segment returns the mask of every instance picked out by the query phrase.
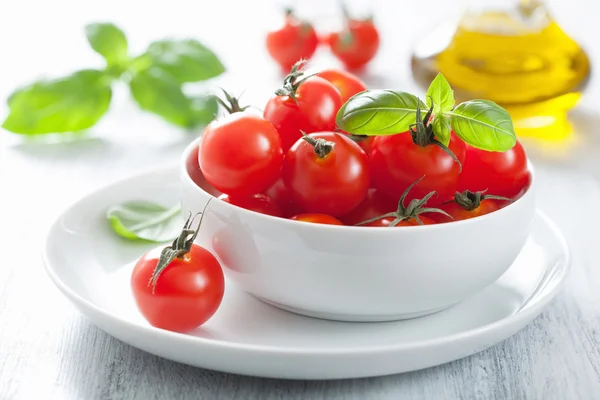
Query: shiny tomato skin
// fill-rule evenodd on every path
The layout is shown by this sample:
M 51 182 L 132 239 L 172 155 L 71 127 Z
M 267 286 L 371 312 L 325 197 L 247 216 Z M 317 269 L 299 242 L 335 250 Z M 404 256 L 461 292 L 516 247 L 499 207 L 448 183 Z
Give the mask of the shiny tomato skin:
M 295 204 L 293 199 L 293 195 L 289 188 L 286 187 L 284 182 L 281 176 L 271 187 L 267 189 L 264 193 L 266 195 L 277 204 L 282 212 L 284 217 L 290 217 L 294 215 L 302 212 L 301 208 L 296 204 Z
M 466 147 L 466 157 L 462 172 L 458 182 L 458 191 L 469 190 L 473 192 L 487 190 L 486 194 L 501 196 L 511 198 L 516 196 L 528 185 L 530 178 L 525 151 L 521 144 L 517 141 L 516 145 L 511 149 L 505 152 L 490 152 L 478 149 L 468 145 Z
M 279 178 L 283 157 L 280 138 L 278 133 L 271 123 L 258 116 L 245 112 L 237 112 L 212 122 L 205 129 L 199 147 L 198 159 L 200 168 L 207 181 L 219 191 L 228 194 L 238 196 L 246 196 L 262 192 L 274 183 Z
M 305 213 L 301 214 L 298 214 L 291 217 L 289 219 L 297 221 L 309 222 L 311 223 L 333 225 L 345 225 L 341 221 L 336 218 L 329 215 L 324 214 L 312 213 Z
M 301 21 L 292 16 L 287 16 L 284 25 L 275 30 L 268 32 L 266 39 L 266 46 L 270 55 L 281 67 L 285 71 L 289 71 L 293 64 L 302 59 L 310 59 L 314 54 L 318 44 L 318 37 L 315 30 L 312 25 L 304 21 Z
M 376 189 L 370 188 L 366 197 L 358 206 L 348 213 L 339 217 L 342 222 L 347 225 L 354 225 L 390 212 L 396 211 L 398 207 L 398 202 L 390 198 L 386 195 Z
M 288 96 L 273 95 L 267 102 L 264 112 L 264 118 L 272 123 L 281 136 L 281 143 L 284 153 L 302 136 L 301 132 L 310 133 L 321 131 L 333 131 L 336 126 L 335 120 L 337 112 L 342 104 L 339 92 L 330 82 L 317 76 L 313 76 L 299 86 L 296 95 L 297 105 L 292 98 Z
M 396 219 L 393 217 L 379 219 L 363 226 L 372 227 L 388 227 Z M 421 225 L 413 218 L 403 220 L 393 227 L 416 226 Z M 435 224 L 435 221 L 425 216 L 418 216 L 423 224 L 424 225 L 430 225 Z
M 162 248 L 155 249 L 147 253 L 140 258 L 134 267 L 131 278 L 131 286 L 133 295 L 139 310 L 152 326 L 176 332 L 185 332 L 200 326 L 213 316 L 221 303 L 224 292 L 224 277 L 222 269 L 218 261 L 208 250 L 194 244 L 185 259 L 177 258 L 166 267 L 159 277 L 153 292 L 153 287 L 149 285 L 150 279 L 157 264 Z
M 338 90 L 340 94 L 342 103 L 343 104 L 348 101 L 348 99 L 356 94 L 366 90 L 367 88 L 366 84 L 357 76 L 349 72 L 338 69 L 327 69 L 318 73 L 318 76 L 332 83 Z
M 313 147 L 303 139 L 298 140 L 286 154 L 282 171 L 282 175 L 285 185 L 292 191 L 295 203 L 308 213 L 322 213 L 336 217 L 349 212 L 361 203 L 366 196 L 369 188 L 368 157 L 358 145 L 344 135 L 334 132 L 320 132 L 308 135 L 314 139 L 324 139 L 334 143 L 334 150 L 322 159 L 316 155 Z
M 360 69 L 366 65 L 376 54 L 379 48 L 380 40 L 379 33 L 373 22 L 368 20 L 349 20 L 347 30 L 330 34 L 327 40 L 333 54 L 349 69 Z
M 226 194 L 222 194 L 219 199 L 230 204 L 252 211 L 263 214 L 278 217 L 283 217 L 283 213 L 276 203 L 266 195 L 262 194 L 257 194 L 249 196 L 231 196 Z
M 494 212 L 501 208 L 497 201 L 490 199 L 486 199 L 481 201 L 480 205 L 476 208 L 472 210 L 465 209 L 456 203 L 450 203 L 441 205 L 436 207 L 448 213 L 452 218 L 452 219 L 440 213 L 431 213 L 427 216 L 438 223 L 444 223 L 469 219 Z
M 414 144 L 410 132 L 400 134 L 376 137 L 372 145 L 370 156 L 370 167 L 373 186 L 394 199 L 399 199 L 406 188 L 418 179 L 425 176 L 408 194 L 405 204 L 416 198 L 420 199 L 432 191 L 436 191 L 438 195 L 432 197 L 427 204 L 431 206 L 452 199 L 456 191 L 460 171 L 460 167 L 453 158 L 437 146 L 432 144 L 424 147 Z M 464 162 L 465 156 L 465 144 L 452 133 L 449 148 L 460 162 Z

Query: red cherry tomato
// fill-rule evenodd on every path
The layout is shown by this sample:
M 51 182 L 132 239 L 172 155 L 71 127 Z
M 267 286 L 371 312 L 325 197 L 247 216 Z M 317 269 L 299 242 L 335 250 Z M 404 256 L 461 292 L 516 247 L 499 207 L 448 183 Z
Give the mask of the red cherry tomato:
M 284 217 L 289 217 L 302 212 L 299 206 L 295 204 L 293 199 L 293 195 L 289 188 L 286 187 L 282 178 L 279 178 L 271 187 L 264 192 L 266 195 L 278 205 L 282 212 Z
M 336 218 L 329 215 L 324 214 L 312 213 L 305 213 L 301 214 L 297 214 L 289 218 L 292 220 L 307 222 L 319 224 L 338 225 L 344 225 L 341 221 Z
M 312 25 L 306 21 L 302 21 L 296 18 L 291 11 L 288 11 L 286 16 L 284 25 L 276 30 L 271 31 L 267 34 L 266 43 L 267 49 L 272 58 L 287 72 L 299 59 L 310 59 L 313 55 L 317 47 L 318 41 L 317 35 Z
M 378 51 L 380 39 L 379 34 L 377 29 L 371 20 L 349 20 L 347 24 L 347 28 L 343 31 L 330 34 L 326 41 L 329 45 L 333 54 L 349 69 L 360 69 L 372 59 Z
M 376 137 L 372 145 L 370 156 L 370 169 L 374 187 L 380 190 L 392 198 L 399 198 L 406 187 L 419 178 L 425 176 L 413 189 L 407 197 L 407 201 L 417 198 L 421 198 L 431 191 L 437 191 L 437 197 L 433 197 L 429 203 L 435 205 L 451 199 L 456 191 L 460 168 L 450 155 L 434 144 L 430 144 L 424 147 L 415 144 L 409 131 L 401 134 Z M 462 164 L 465 158 L 465 145 L 453 133 L 448 147 Z
M 330 69 L 319 72 L 318 76 L 332 83 L 338 90 L 341 96 L 342 104 L 346 102 L 352 96 L 367 89 L 366 84 L 360 80 L 358 76 L 342 70 L 336 69 Z
M 283 158 L 280 139 L 278 133 L 271 123 L 258 116 L 245 112 L 236 112 L 221 119 L 214 121 L 205 128 L 199 150 L 199 165 L 207 181 L 219 191 L 228 194 L 236 196 L 247 196 L 264 191 L 274 183 L 279 177 Z
M 368 227 L 388 227 L 395 219 L 395 217 L 387 217 L 385 218 L 379 219 L 364 225 Z M 411 226 L 416 226 L 420 225 L 417 220 L 413 218 L 409 218 L 401 221 L 394 227 Z M 427 217 L 420 214 L 419 218 L 423 225 L 428 225 L 435 224 L 435 221 Z
M 333 132 L 321 132 L 308 135 L 309 140 L 317 141 L 317 145 L 310 144 L 304 139 L 298 140 L 287 153 L 283 165 L 282 174 L 285 184 L 292 192 L 296 203 L 305 211 L 311 213 L 320 213 L 337 216 L 347 213 L 360 204 L 366 196 L 369 186 L 368 157 L 360 147 L 350 139 L 341 134 Z M 325 149 L 321 155 L 315 154 L 321 150 Z M 327 149 L 331 150 L 323 156 Z M 329 147 L 333 142 L 333 148 Z
M 478 149 L 471 146 L 467 145 L 466 150 L 466 157 L 462 172 L 458 182 L 458 191 L 470 190 L 471 191 L 482 191 L 487 189 L 487 193 L 511 198 L 516 196 L 529 184 L 530 176 L 527 165 L 527 160 L 525 152 L 521 144 L 517 141 L 516 145 L 511 149 L 505 152 L 491 152 Z
M 257 194 L 249 196 L 231 196 L 226 194 L 222 194 L 219 199 L 230 204 L 252 211 L 263 214 L 279 217 L 283 217 L 283 213 L 277 204 L 269 197 L 263 194 Z
M 142 256 L 133 269 L 131 280 L 131 285 L 134 298 L 140 311 L 152 326 L 172 331 L 181 332 L 189 331 L 201 325 L 209 319 L 217 310 L 222 300 L 224 292 L 224 276 L 220 265 L 216 258 L 208 251 L 200 246 L 192 244 L 189 252 L 180 258 L 176 258 L 166 266 L 153 286 L 150 282 L 159 259 L 162 248 L 155 249 Z
M 455 221 L 464 220 L 487 214 L 498 210 L 501 206 L 494 200 L 489 199 L 487 200 L 483 200 L 478 207 L 472 210 L 468 210 L 455 203 L 444 204 L 437 207 L 448 213 L 452 218 L 452 219 L 440 213 L 432 213 L 428 216 L 438 223 L 445 223 Z
M 335 120 L 337 112 L 342 104 L 339 92 L 330 82 L 318 76 L 314 76 L 300 84 L 295 95 L 297 102 L 289 95 L 275 95 L 268 101 L 264 111 L 264 118 L 273 124 L 281 137 L 281 142 L 284 153 L 301 137 L 301 130 L 307 133 L 334 130 L 336 125 Z
M 368 191 L 367 197 L 354 209 L 349 213 L 339 217 L 342 222 L 347 225 L 355 225 L 357 224 L 387 213 L 395 211 L 398 207 L 398 201 L 390 198 L 388 196 L 373 188 Z

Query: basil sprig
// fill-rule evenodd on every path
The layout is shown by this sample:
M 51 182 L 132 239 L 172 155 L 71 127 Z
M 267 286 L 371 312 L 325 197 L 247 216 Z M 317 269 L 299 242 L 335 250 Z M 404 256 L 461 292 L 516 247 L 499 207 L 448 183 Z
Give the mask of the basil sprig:
M 11 132 L 25 135 L 81 131 L 89 128 L 96 124 L 109 108 L 112 95 L 111 85 L 120 78 L 129 84 L 133 98 L 142 109 L 153 113 L 174 125 L 191 128 L 208 124 L 214 117 L 217 111 L 217 100 L 211 95 L 192 97 L 184 94 L 183 83 L 203 81 L 217 76 L 225 71 L 225 67 L 211 50 L 196 40 L 162 40 L 151 43 L 146 52 L 137 56 L 130 56 L 126 37 L 122 30 L 109 22 L 86 25 L 85 32 L 90 46 L 106 60 L 105 69 L 77 71 L 68 76 L 57 79 L 39 81 L 17 90 L 8 98 L 9 114 L 1 126 Z
M 429 86 L 426 97 L 427 106 L 414 95 L 404 92 L 388 90 L 367 90 L 357 94 L 351 98 L 342 106 L 337 115 L 336 122 L 341 130 L 353 134 L 372 136 L 397 134 L 408 131 L 410 125 L 415 123 L 417 108 L 424 109 L 433 106 L 433 118 L 431 122 L 435 136 L 442 144 L 449 145 L 451 129 L 466 143 L 483 150 L 501 152 L 511 149 L 516 143 L 516 136 L 511 118 L 507 111 L 494 102 L 487 100 L 471 100 L 455 106 L 454 93 L 444 76 L 440 72 Z

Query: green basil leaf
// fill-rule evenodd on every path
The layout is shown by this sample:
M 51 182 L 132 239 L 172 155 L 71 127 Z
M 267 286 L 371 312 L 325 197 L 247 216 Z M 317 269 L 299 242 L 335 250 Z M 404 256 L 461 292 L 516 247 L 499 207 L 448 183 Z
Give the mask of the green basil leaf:
M 120 205 L 116 205 L 109 208 L 106 213 L 106 217 L 115 233 L 125 238 L 134 240 L 139 239 L 156 242 L 164 242 L 172 240 L 177 237 L 181 230 L 183 223 L 181 216 L 181 207 L 179 204 L 169 209 L 157 204 L 143 201 L 132 201 Z
M 339 110 L 336 117 L 337 126 L 342 130 L 349 133 L 372 136 L 377 135 L 389 135 L 407 131 L 410 125 L 416 122 L 416 111 L 418 107 L 425 110 L 426 106 L 417 96 L 404 92 L 385 90 L 368 90 L 357 94 L 348 100 Z
M 503 108 L 491 101 L 485 100 L 472 100 L 460 104 L 451 112 L 446 115 L 450 115 L 450 123 L 455 133 L 464 141 L 474 147 L 485 150 L 503 152 L 513 147 L 516 142 L 516 136 L 511 118 L 508 112 Z
M 118 65 L 122 65 L 126 63 L 128 58 L 128 45 L 126 37 L 122 30 L 111 23 L 96 23 L 85 26 L 85 32 L 88 40 L 91 46 L 94 50 L 105 58 L 109 66 Z
M 450 141 L 451 130 L 450 123 L 444 115 L 440 114 L 436 114 L 432 122 L 433 126 L 433 131 L 435 135 L 436 139 L 446 146 L 448 146 Z
M 219 109 L 219 105 L 216 96 L 212 95 L 206 95 L 202 96 L 191 97 L 190 101 L 192 124 L 195 126 L 205 126 L 209 124 L 216 116 Z
M 446 79 L 440 72 L 431 83 L 427 91 L 426 98 L 428 107 L 431 107 L 431 103 L 433 100 L 433 110 L 434 114 L 445 113 L 452 110 L 455 102 L 454 97 L 454 92 Z
M 219 59 L 212 51 L 196 40 L 189 39 L 187 40 L 164 40 L 153 42 L 148 48 L 146 55 L 148 55 L 152 61 L 152 65 L 157 66 L 167 71 L 176 79 L 181 83 L 201 81 L 218 76 L 224 72 L 225 68 Z
M 104 115 L 110 104 L 112 93 L 110 86 L 110 79 L 102 71 L 92 70 L 83 70 L 61 79 L 39 81 L 16 91 L 9 97 L 8 102 L 10 113 L 2 124 L 3 128 L 14 133 L 25 134 L 40 134 L 78 131 L 90 128 Z

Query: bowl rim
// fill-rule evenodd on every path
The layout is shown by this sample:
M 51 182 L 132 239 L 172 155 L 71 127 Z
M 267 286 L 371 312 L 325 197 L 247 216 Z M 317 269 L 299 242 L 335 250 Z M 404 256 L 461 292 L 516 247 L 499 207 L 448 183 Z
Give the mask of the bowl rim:
M 321 231 L 328 230 L 340 232 L 365 232 L 365 228 L 370 232 L 402 232 L 420 230 L 445 230 L 450 229 L 454 226 L 483 223 L 488 219 L 500 217 L 516 207 L 518 203 L 522 203 L 527 198 L 534 196 L 535 191 L 536 177 L 535 170 L 529 158 L 527 158 L 527 164 L 530 175 L 530 182 L 529 186 L 523 195 L 510 204 L 494 212 L 468 219 L 439 224 L 402 226 L 402 229 L 389 229 L 389 227 L 373 227 L 320 224 L 301 221 L 294 221 L 287 218 L 282 218 L 255 212 L 224 202 L 220 202 L 219 206 L 230 208 L 245 215 L 250 218 L 254 218 L 265 223 L 281 224 L 295 227 L 299 229 L 317 229 Z M 180 179 L 184 185 L 192 187 L 200 193 L 210 197 L 215 197 L 199 186 L 193 181 L 187 169 L 187 161 L 190 155 L 202 141 L 202 135 L 193 141 L 186 147 L 181 156 L 179 165 Z

